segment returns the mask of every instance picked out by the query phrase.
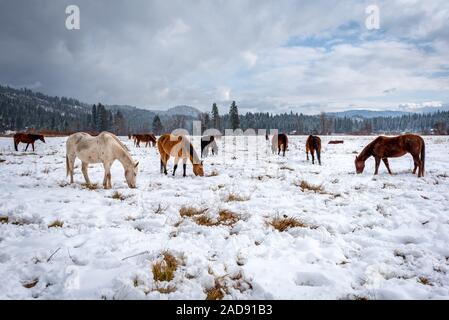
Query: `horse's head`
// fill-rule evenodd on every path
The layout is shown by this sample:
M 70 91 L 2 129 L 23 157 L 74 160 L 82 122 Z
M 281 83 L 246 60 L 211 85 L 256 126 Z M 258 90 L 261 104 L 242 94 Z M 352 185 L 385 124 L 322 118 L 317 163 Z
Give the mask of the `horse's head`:
M 38 139 L 45 143 L 44 135 L 40 135 L 39 134 Z
M 196 176 L 204 176 L 203 163 L 203 162 L 202 160 L 200 164 L 193 164 L 193 171 Z
M 365 161 L 361 160 L 356 156 L 355 161 L 356 173 L 359 174 L 363 173 L 365 166 Z
M 125 171 L 125 176 L 127 183 L 130 188 L 136 188 L 136 179 L 138 171 L 138 166 L 139 162 L 137 162 L 129 168 L 128 167 Z

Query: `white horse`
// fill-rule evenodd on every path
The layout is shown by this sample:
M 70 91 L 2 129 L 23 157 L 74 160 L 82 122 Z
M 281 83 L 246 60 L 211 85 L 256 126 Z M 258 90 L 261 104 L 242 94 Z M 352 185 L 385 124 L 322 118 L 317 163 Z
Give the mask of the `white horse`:
M 103 163 L 105 171 L 103 183 L 104 189 L 112 188 L 110 168 L 115 160 L 119 160 L 123 166 L 125 171 L 125 177 L 128 185 L 131 189 L 136 187 L 136 178 L 138 170 L 138 162 L 135 163 L 128 151 L 128 150 L 116 136 L 108 132 L 103 132 L 96 137 L 94 137 L 86 133 L 81 132 L 70 135 L 67 140 L 66 145 L 66 159 L 67 175 L 70 175 L 70 183 L 73 183 L 74 165 L 77 156 L 82 162 L 82 172 L 87 184 L 90 184 L 88 173 L 88 165 L 91 163 Z

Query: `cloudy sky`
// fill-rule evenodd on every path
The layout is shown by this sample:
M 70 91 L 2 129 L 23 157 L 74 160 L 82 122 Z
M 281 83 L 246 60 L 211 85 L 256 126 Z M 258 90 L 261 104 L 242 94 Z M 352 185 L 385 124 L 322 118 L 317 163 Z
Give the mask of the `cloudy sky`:
M 284 112 L 289 111 L 311 113 L 359 108 L 382 109 L 400 109 L 449 103 L 449 2 L 445 0 L 332 1 L 190 0 L 135 0 L 131 1 L 105 0 L 66 1 L 40 0 L 1 0 L 0 5 L 0 84 L 31 89 L 53 95 L 74 97 L 89 103 L 126 104 L 152 109 L 163 109 L 184 103 L 207 111 L 215 100 L 224 112 L 232 100 L 236 100 L 242 111 Z M 368 30 L 365 25 L 367 5 L 376 4 L 380 10 L 380 30 Z M 67 30 L 65 8 L 72 4 L 78 5 L 80 12 L 80 30 Z

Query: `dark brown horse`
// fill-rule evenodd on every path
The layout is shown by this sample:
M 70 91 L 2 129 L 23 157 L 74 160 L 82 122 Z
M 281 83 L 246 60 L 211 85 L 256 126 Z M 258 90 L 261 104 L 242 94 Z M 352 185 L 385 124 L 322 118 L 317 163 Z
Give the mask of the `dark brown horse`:
M 203 157 L 207 157 L 209 152 L 209 149 L 211 149 L 212 153 L 212 155 L 218 154 L 218 147 L 216 143 L 215 138 L 214 136 L 203 136 L 201 139 L 201 156 Z
M 393 157 L 400 157 L 408 153 L 412 155 L 414 162 L 414 167 L 413 174 L 416 174 L 416 170 L 419 168 L 418 173 L 418 177 L 424 177 L 425 159 L 425 143 L 422 137 L 412 134 L 400 135 L 402 136 L 390 137 L 380 136 L 366 146 L 360 154 L 356 157 L 355 162 L 356 172 L 359 174 L 363 172 L 365 166 L 365 162 L 369 157 L 374 156 L 375 160 L 375 175 L 377 175 L 381 159 L 383 161 L 389 173 L 392 174 L 389 165 L 388 158 Z
M 283 156 L 285 156 L 285 153 L 288 148 L 288 138 L 286 134 L 280 133 L 282 134 L 275 135 L 273 136 L 272 141 L 272 150 L 274 154 L 276 152 L 276 148 L 278 151 L 278 156 L 280 153 L 282 149 L 283 153 Z
M 25 149 L 26 152 L 28 147 L 31 143 L 33 151 L 35 150 L 34 145 L 35 140 L 40 140 L 45 143 L 45 141 L 44 136 L 39 134 L 21 133 L 16 133 L 13 138 L 14 138 L 14 146 L 16 151 L 18 151 L 18 147 L 19 143 L 27 143 L 27 145 Z
M 320 166 L 321 164 L 321 139 L 317 136 L 309 135 L 309 136 L 306 142 L 306 147 L 307 161 L 309 161 L 309 152 L 311 153 L 312 159 L 312 160 L 313 165 L 315 160 L 314 153 L 315 151 L 316 153 L 319 164 Z
M 157 139 L 153 133 L 148 133 L 150 134 L 139 134 L 133 135 L 133 136 L 135 140 L 134 140 L 136 147 L 140 147 L 140 142 L 145 142 L 145 147 L 148 147 L 149 143 L 150 144 L 154 147 L 156 144 Z

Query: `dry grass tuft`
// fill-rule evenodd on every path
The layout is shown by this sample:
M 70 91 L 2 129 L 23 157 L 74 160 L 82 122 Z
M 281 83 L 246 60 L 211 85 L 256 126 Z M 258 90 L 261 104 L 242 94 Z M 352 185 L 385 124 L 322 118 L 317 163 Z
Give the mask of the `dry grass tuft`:
M 28 176 L 31 176 L 32 172 L 30 171 L 26 171 L 21 173 L 18 175 L 22 177 Z
M 162 287 L 157 286 L 156 289 L 156 291 L 160 292 L 162 294 L 167 294 L 175 292 L 177 290 L 176 286 L 172 286 Z
M 34 287 L 38 284 L 39 280 L 38 278 L 34 278 L 34 279 L 22 283 L 22 286 L 28 289 L 30 289 Z
M 64 222 L 58 219 L 56 220 L 50 224 L 49 223 L 48 228 L 53 228 L 57 227 L 62 228 L 64 224 Z
M 173 280 L 175 271 L 176 271 L 178 266 L 178 262 L 176 258 L 172 254 L 167 251 L 162 252 L 163 260 L 157 262 L 152 265 L 153 277 L 154 281 L 169 281 Z
M 215 278 L 215 283 L 214 287 L 210 288 L 211 289 L 206 290 L 206 300 L 222 300 L 224 297 L 227 290 L 227 289 L 218 278 L 216 280 Z
M 123 201 L 127 199 L 128 197 L 117 191 L 114 191 L 111 197 L 113 199 Z
M 285 165 L 284 165 L 280 167 L 280 170 L 283 170 L 294 171 L 294 169 Z
M 0 216 L 0 222 L 1 224 L 8 223 L 9 221 L 9 217 L 7 216 Z
M 241 196 L 237 194 L 231 193 L 229 193 L 226 197 L 224 201 L 227 202 L 235 202 L 248 201 L 249 199 L 249 198 Z
M 433 285 L 428 278 L 421 276 L 420 278 L 419 276 L 418 282 L 423 285 L 432 286 L 433 286 Z
M 217 224 L 217 222 L 213 220 L 213 219 L 206 215 L 198 215 L 200 216 L 196 216 L 192 219 L 199 225 L 206 226 L 210 227 L 218 225 Z
M 232 226 L 236 224 L 240 219 L 240 216 L 237 214 L 229 210 L 225 209 L 220 209 L 219 212 L 218 223 L 227 226 Z
M 277 230 L 281 232 L 282 232 L 286 231 L 291 228 L 300 227 L 304 228 L 308 227 L 307 225 L 298 219 L 294 217 L 286 217 L 288 216 L 281 217 L 277 216 L 267 223 Z
M 300 188 L 302 192 L 305 192 L 307 190 L 312 191 L 316 193 L 323 193 L 324 191 L 324 189 L 322 185 L 315 185 L 311 184 L 304 180 L 302 180 L 298 183 L 296 183 L 294 184 Z
M 90 190 L 95 190 L 99 189 L 99 185 L 95 183 L 93 184 L 87 184 L 85 183 L 81 185 L 82 187 L 82 188 Z
M 179 211 L 181 217 L 191 217 L 204 214 L 204 213 L 208 211 L 208 208 L 203 208 L 201 209 L 190 206 L 183 206 Z

